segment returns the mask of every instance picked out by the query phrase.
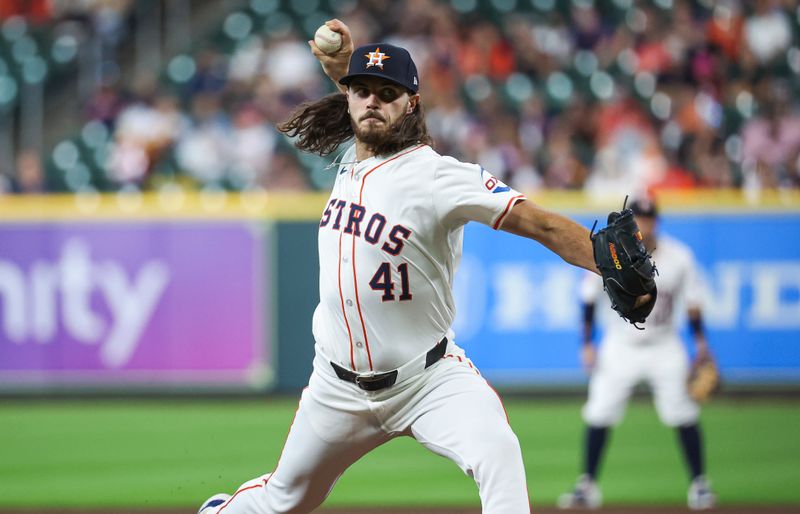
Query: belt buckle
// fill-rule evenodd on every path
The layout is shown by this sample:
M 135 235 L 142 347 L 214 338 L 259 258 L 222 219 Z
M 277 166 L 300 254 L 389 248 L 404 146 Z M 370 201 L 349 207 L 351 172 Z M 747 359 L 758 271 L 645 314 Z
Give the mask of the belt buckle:
M 370 374 L 362 375 L 356 375 L 355 380 L 356 385 L 364 390 L 365 388 L 363 385 L 369 384 L 376 381 L 380 379 L 374 372 L 370 372 Z
M 367 391 L 377 391 L 391 386 L 395 383 L 397 376 L 397 371 L 393 371 L 379 374 L 374 373 L 364 376 L 360 375 L 356 376 L 355 383 L 360 389 Z

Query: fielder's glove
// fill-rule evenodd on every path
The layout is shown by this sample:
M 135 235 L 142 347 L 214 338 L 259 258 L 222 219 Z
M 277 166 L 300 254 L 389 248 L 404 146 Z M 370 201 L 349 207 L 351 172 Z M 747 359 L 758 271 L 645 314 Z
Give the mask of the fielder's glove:
M 692 366 L 688 380 L 688 390 L 691 397 L 696 401 L 702 403 L 708 401 L 711 396 L 719 390 L 721 382 L 719 371 L 713 359 L 709 358 L 699 362 L 695 362 Z
M 622 211 L 609 213 L 607 227 L 595 233 L 593 228 L 590 236 L 593 246 L 594 258 L 599 271 L 602 276 L 604 288 L 610 299 L 612 308 L 624 319 L 639 328 L 636 324 L 644 322 L 652 310 L 656 300 L 657 290 L 654 278 L 657 271 L 643 244 L 641 234 L 632 212 L 623 205 Z M 636 305 L 638 298 L 649 293 L 652 298 L 640 305 Z

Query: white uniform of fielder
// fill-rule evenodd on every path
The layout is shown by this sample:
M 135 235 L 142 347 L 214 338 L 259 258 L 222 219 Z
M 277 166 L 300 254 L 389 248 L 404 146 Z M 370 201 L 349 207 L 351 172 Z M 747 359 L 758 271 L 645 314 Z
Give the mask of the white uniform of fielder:
M 645 330 L 639 330 L 611 311 L 599 349 L 598 358 L 590 380 L 588 401 L 583 410 L 583 417 L 587 424 L 597 426 L 614 426 L 622 419 L 629 398 L 635 386 L 641 382 L 647 382 L 651 387 L 658 416 L 665 425 L 675 427 L 698 421 L 699 407 L 689 395 L 686 386 L 689 370 L 689 360 L 678 330 L 685 321 L 685 311 L 691 307 L 700 307 L 702 301 L 693 254 L 684 243 L 662 234 L 652 258 L 658 267 L 658 297 L 653 310 L 644 325 Z M 581 295 L 583 302 L 596 304 L 609 301 L 602 288 L 602 280 L 594 274 L 587 274 L 582 284 Z
M 603 502 L 597 480 L 608 433 L 623 417 L 630 397 L 636 385 L 643 382 L 650 386 L 658 416 L 664 425 L 675 428 L 689 473 L 688 506 L 696 510 L 713 508 L 715 497 L 704 475 L 703 443 L 699 421 L 699 406 L 689 394 L 687 383 L 690 371 L 690 362 L 679 331 L 688 315 L 697 352 L 697 359 L 710 359 L 702 324 L 702 295 L 693 252 L 684 243 L 656 231 L 658 214 L 655 204 L 646 199 L 635 200 L 631 205 L 644 238 L 645 246 L 653 250 L 653 259 L 658 268 L 658 295 L 655 305 L 641 331 L 617 315 L 608 316 L 599 351 L 595 352 L 592 340 L 595 312 L 610 313 L 610 309 L 597 308 L 608 303 L 608 297 L 603 293 L 602 280 L 595 275 L 587 275 L 582 283 L 581 296 L 584 306 L 584 345 L 581 358 L 591 371 L 587 401 L 582 412 L 586 425 L 583 469 L 573 490 L 559 497 L 558 503 L 561 508 L 599 508 Z

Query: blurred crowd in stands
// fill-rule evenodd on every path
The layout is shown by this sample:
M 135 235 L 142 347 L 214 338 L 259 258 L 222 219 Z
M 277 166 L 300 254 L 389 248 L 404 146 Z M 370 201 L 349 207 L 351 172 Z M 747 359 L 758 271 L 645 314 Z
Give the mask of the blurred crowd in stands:
M 81 101 L 84 120 L 76 120 L 76 132 L 87 138 L 107 183 L 98 189 L 153 188 L 175 183 L 191 187 L 284 190 L 325 189 L 333 177 L 325 168 L 337 154 L 322 159 L 300 154 L 274 128 L 298 103 L 335 91 L 309 50 L 307 40 L 321 21 L 336 16 L 351 26 L 358 45 L 382 40 L 409 48 L 419 67 L 422 99 L 437 151 L 466 161 L 477 162 L 514 187 L 527 191 L 543 188 L 584 190 L 597 195 L 668 188 L 740 188 L 751 190 L 800 187 L 800 7 L 797 0 L 411 0 L 399 2 L 389 0 L 246 0 L 221 2 L 217 29 L 193 40 L 192 48 L 168 57 L 163 68 L 127 81 L 114 74 L 99 77 L 94 91 Z M 93 18 L 109 35 L 123 32 L 131 1 L 38 2 L 2 1 L 0 22 L 22 14 L 41 24 L 37 17 L 76 15 L 62 11 L 40 12 L 29 6 L 80 5 L 98 9 Z M 74 152 L 59 147 L 19 151 L 11 189 L 22 192 L 51 189 L 44 168 L 67 174 Z M 37 166 L 44 179 L 35 181 Z

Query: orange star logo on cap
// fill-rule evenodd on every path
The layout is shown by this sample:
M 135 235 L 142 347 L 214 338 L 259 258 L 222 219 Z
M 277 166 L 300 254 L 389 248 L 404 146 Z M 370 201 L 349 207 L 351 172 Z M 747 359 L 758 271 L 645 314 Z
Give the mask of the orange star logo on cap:
M 376 66 L 383 69 L 383 61 L 391 57 L 380 51 L 380 47 L 377 47 L 375 51 L 363 55 L 369 59 L 366 65 L 367 68 L 374 66 Z

